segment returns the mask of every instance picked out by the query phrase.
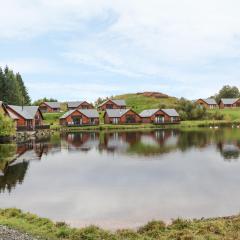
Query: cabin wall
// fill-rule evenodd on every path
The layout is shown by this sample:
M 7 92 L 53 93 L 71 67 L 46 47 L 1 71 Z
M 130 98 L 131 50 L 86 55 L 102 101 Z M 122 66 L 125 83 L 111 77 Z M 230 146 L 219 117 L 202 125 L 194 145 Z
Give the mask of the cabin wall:
M 60 110 L 60 108 L 52 108 L 46 104 L 44 103 L 40 104 L 39 107 L 40 111 L 44 113 L 48 113 L 59 112 Z
M 72 122 L 73 124 L 73 120 L 74 116 L 80 117 L 82 120 L 82 125 L 92 125 L 91 120 L 91 118 L 89 118 L 81 113 L 77 111 L 74 112 L 70 115 L 64 119 L 60 119 L 60 125 L 71 125 Z M 99 123 L 99 118 L 94 118 L 94 119 L 95 124 L 93 125 L 98 125 Z
M 207 109 L 211 108 L 210 107 L 206 102 L 201 99 L 197 100 L 196 103 L 200 105 L 205 107 Z

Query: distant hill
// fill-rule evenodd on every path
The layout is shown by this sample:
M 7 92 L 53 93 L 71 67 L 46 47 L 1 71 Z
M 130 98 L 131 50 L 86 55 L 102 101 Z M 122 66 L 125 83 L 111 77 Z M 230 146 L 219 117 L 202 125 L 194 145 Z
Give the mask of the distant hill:
M 136 93 L 126 94 L 115 96 L 114 95 L 113 99 L 125 99 L 128 107 L 132 107 L 131 108 L 139 113 L 143 110 L 153 108 L 161 108 L 159 107 L 173 108 L 175 107 L 178 99 L 174 97 L 171 97 L 165 94 L 158 92 L 145 92 L 141 93 Z

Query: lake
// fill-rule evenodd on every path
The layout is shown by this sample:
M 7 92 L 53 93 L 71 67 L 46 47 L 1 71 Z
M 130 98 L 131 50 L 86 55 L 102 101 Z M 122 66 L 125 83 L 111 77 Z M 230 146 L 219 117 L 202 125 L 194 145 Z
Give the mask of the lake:
M 84 132 L 60 134 L 56 134 L 48 138 L 32 140 L 22 143 L 0 144 L 0 208 L 15 207 L 58 221 L 65 221 L 73 226 L 84 226 L 93 224 L 112 229 L 127 227 L 132 228 L 142 225 L 153 219 L 169 221 L 173 218 L 181 217 L 188 218 L 214 217 L 238 214 L 240 210 L 240 129 L 227 129 L 177 130 L 164 130 L 113 132 Z M 7 162 L 15 157 L 12 163 Z

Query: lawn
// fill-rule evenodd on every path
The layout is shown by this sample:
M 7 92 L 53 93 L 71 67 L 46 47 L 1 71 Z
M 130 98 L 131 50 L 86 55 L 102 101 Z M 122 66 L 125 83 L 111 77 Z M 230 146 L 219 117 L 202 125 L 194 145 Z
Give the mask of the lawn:
M 59 124 L 59 118 L 65 113 L 61 112 L 56 112 L 58 113 L 43 113 L 44 121 L 45 124 L 49 124 L 51 125 L 58 126 Z
M 240 122 L 240 108 L 236 108 L 234 109 L 223 109 L 213 110 L 209 110 L 207 111 L 211 113 L 216 112 L 218 112 L 224 115 L 224 120 L 229 121 L 234 121 L 239 120 Z
M 171 224 L 167 225 L 162 221 L 152 221 L 141 227 L 135 230 L 125 229 L 114 231 L 105 230 L 95 226 L 91 226 L 79 229 L 70 227 L 63 222 L 59 222 L 55 223 L 48 219 L 39 217 L 29 213 L 24 213 L 17 209 L 0 209 L 0 224 L 5 225 L 37 237 L 43 240 L 120 240 L 152 240 L 156 239 L 161 240 L 195 240 L 212 239 L 216 240 L 225 239 L 240 239 L 240 215 L 229 217 L 195 220 L 189 220 L 179 219 L 173 220 Z

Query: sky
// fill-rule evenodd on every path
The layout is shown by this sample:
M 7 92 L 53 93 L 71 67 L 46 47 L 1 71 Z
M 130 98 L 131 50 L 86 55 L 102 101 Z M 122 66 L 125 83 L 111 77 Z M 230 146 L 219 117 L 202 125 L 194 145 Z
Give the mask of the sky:
M 16 72 L 20 72 L 33 100 L 45 97 L 52 97 L 62 101 L 73 100 L 85 100 L 94 101 L 99 97 L 103 97 L 125 93 L 132 93 L 146 91 L 158 91 L 173 96 L 192 99 L 209 97 L 214 94 L 224 85 L 228 84 L 240 87 L 240 0 L 107 0 L 0 0 L 0 67 L 7 65 Z

